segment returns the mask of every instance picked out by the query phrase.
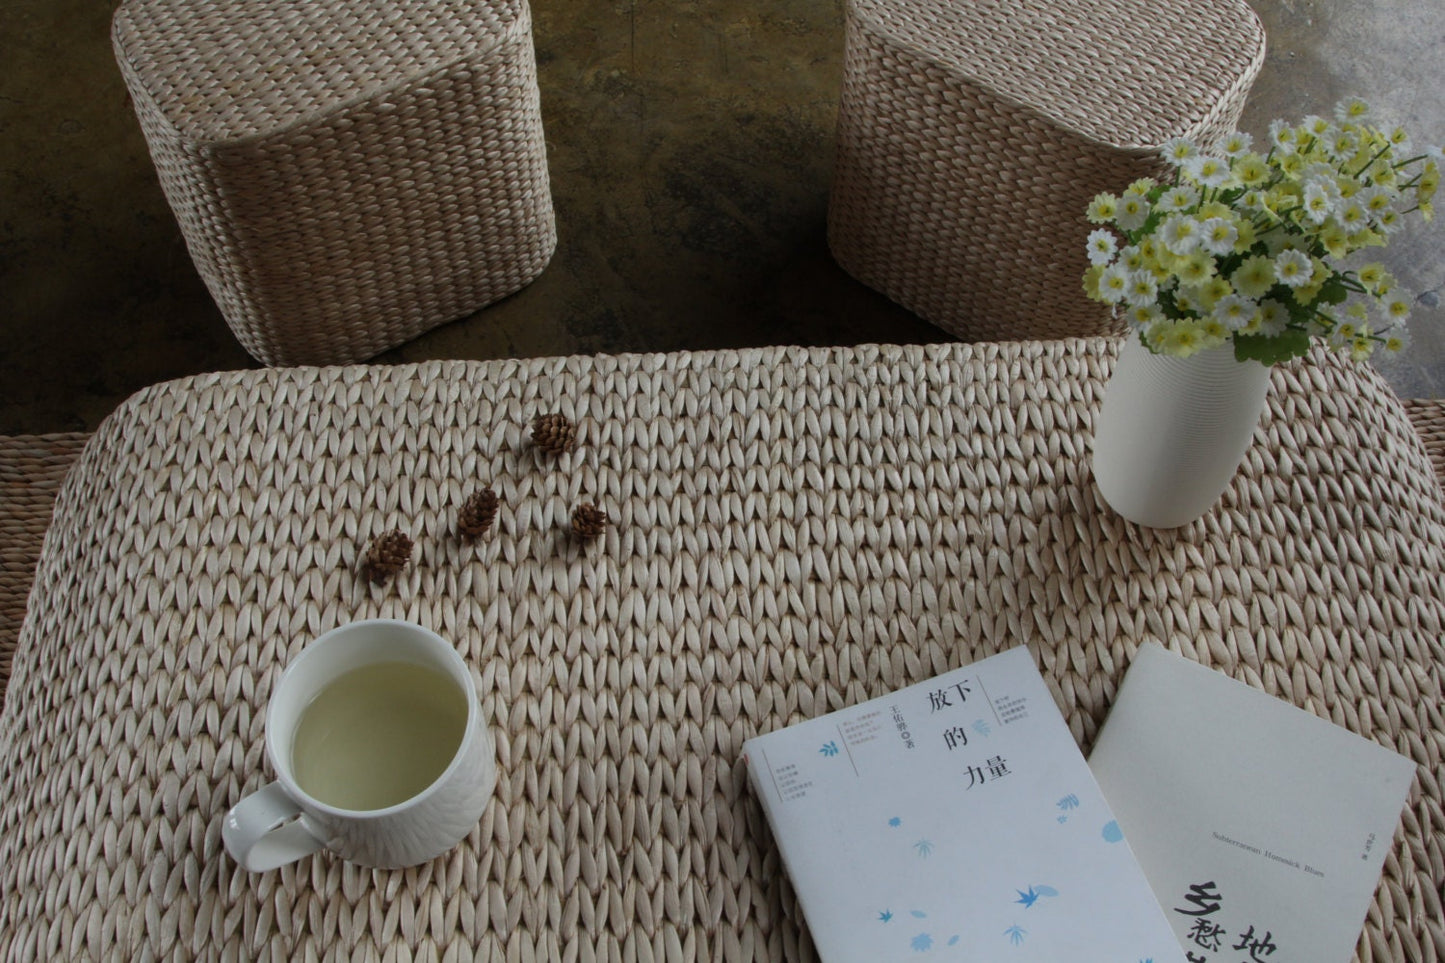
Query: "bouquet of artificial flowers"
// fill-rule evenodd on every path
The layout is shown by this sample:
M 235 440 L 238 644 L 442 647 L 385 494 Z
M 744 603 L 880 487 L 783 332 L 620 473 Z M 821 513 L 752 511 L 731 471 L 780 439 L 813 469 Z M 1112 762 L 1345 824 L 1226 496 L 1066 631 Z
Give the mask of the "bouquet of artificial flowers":
M 1274 122 L 1267 151 L 1256 150 L 1248 133 L 1234 133 L 1213 154 L 1184 138 L 1165 144 L 1164 156 L 1175 172 L 1167 184 L 1148 178 L 1132 183 L 1121 195 L 1099 194 L 1089 206 L 1088 219 L 1101 226 L 1087 238 L 1091 266 L 1083 278 L 1087 296 L 1115 306 L 1153 352 L 1183 357 L 1232 340 L 1236 357 L 1271 364 L 1306 353 L 1314 337 L 1363 360 L 1379 346 L 1396 353 L 1407 345 L 1406 323 L 1413 302 L 1380 263 L 1345 269 L 1340 263 L 1360 249 L 1385 245 L 1411 212 L 1430 219 L 1442 155 L 1438 147 L 1413 151 L 1404 129 L 1385 131 L 1370 125 L 1367 105 L 1352 99 L 1337 106 L 1335 122 L 1312 116 L 1295 125 Z

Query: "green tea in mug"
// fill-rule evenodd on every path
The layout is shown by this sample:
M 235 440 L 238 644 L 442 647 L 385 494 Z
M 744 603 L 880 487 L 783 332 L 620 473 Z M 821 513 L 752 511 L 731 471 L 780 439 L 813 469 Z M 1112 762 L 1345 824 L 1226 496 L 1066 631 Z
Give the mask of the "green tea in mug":
M 349 810 L 376 810 L 396 805 L 422 792 L 442 775 L 458 751 L 466 728 L 468 702 L 452 678 L 434 669 L 406 662 L 374 663 L 336 677 L 302 711 L 292 743 L 292 770 L 298 786 L 311 797 L 331 806 Z

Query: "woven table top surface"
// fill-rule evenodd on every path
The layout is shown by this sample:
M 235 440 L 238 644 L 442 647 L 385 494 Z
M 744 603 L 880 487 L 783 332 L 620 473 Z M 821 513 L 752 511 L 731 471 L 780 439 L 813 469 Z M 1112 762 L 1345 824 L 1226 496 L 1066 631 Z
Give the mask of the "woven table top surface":
M 230 140 L 277 130 L 351 102 L 369 98 L 495 48 L 511 31 L 531 22 L 524 0 L 306 0 L 245 0 L 123 0 L 111 26 L 117 55 L 136 76 L 167 119 L 184 137 L 203 142 Z
M 1050 117 L 1099 142 L 1126 147 L 1154 147 L 1194 129 L 1216 108 L 1225 91 L 1253 78 L 1266 41 L 1260 21 L 1243 0 L 1148 0 L 1142 3 L 1105 0 L 849 0 L 854 18 L 916 55 Z
M 1441 664 L 1445 601 L 1445 513 L 1432 467 L 1399 402 L 1376 374 L 1324 355 L 1274 371 L 1269 406 L 1240 475 L 1211 514 L 1178 532 L 1144 531 L 1112 514 L 1092 487 L 1088 442 L 1116 349 L 1111 341 L 802 349 L 237 372 L 203 376 L 143 390 L 102 424 L 59 492 L 0 720 L 0 959 L 815 960 L 815 953 L 739 757 L 744 738 L 892 691 L 1018 644 L 1027 644 L 1086 752 L 1138 645 L 1151 639 L 1400 751 L 1419 766 L 1359 948 L 1359 960 L 1438 960 L 1442 955 Z M 418 620 L 454 642 L 474 668 L 498 749 L 497 793 L 476 831 L 452 852 L 409 871 L 368 871 L 323 854 L 263 875 L 240 871 L 220 845 L 224 811 L 272 778 L 263 753 L 263 707 L 282 669 L 310 641 L 334 625 L 375 616 Z M 391 584 L 372 586 L 358 569 L 368 540 L 394 526 L 416 538 L 414 562 Z M 457 507 L 483 485 L 502 496 L 496 529 L 474 545 L 456 536 Z M 540 412 L 562 412 L 579 424 L 579 446 L 554 456 L 530 444 L 526 425 Z M 572 508 L 595 501 L 611 519 L 599 540 L 581 544 L 566 531 Z

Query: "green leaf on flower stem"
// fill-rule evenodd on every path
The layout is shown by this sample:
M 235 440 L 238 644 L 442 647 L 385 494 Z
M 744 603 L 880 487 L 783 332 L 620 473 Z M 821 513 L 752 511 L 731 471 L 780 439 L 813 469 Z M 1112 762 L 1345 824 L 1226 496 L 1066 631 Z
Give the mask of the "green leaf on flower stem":
M 1311 342 L 1308 334 L 1303 331 L 1290 329 L 1278 336 L 1250 335 L 1235 334 L 1234 338 L 1235 356 L 1238 361 L 1255 360 L 1267 366 L 1271 366 L 1295 357 L 1303 356 L 1308 350 Z
M 1345 285 L 1341 276 L 1337 274 L 1321 285 L 1318 301 L 1333 305 L 1341 304 L 1348 298 L 1349 292 Z

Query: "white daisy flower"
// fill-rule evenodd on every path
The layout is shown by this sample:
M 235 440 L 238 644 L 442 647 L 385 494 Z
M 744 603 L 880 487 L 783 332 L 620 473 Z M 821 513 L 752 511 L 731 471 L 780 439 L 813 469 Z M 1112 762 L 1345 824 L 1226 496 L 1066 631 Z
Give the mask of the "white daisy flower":
M 1339 196 L 1338 188 L 1333 182 L 1320 179 L 1311 179 L 1305 186 L 1301 208 L 1305 220 L 1314 225 L 1320 225 L 1334 212 Z
M 1230 179 L 1231 172 L 1227 161 L 1216 157 L 1205 155 L 1199 155 L 1189 159 L 1184 166 L 1185 172 L 1196 181 L 1208 187 L 1214 188 L 1222 186 Z
M 1347 131 L 1334 130 L 1325 141 L 1326 149 L 1335 157 L 1342 158 L 1353 154 L 1358 144 L 1355 135 Z
M 1370 222 L 1370 217 L 1365 207 L 1357 200 L 1346 204 L 1338 211 L 1337 216 L 1340 225 L 1352 232 L 1365 228 Z
M 1412 307 L 1411 300 L 1406 296 L 1399 293 L 1388 295 L 1381 303 L 1381 307 L 1386 317 L 1393 322 L 1402 323 L 1408 319 Z
M 1286 329 L 1289 316 L 1288 310 L 1284 304 L 1274 299 L 1267 299 L 1259 302 L 1259 334 L 1276 337 L 1284 333 Z
M 1297 133 L 1294 127 L 1290 125 L 1280 118 L 1272 122 L 1269 129 L 1270 139 L 1276 151 L 1283 155 L 1289 155 L 1295 153 L 1297 146 Z
M 1396 126 L 1388 135 L 1388 139 L 1395 151 L 1394 156 L 1401 159 L 1410 157 L 1412 152 L 1412 142 L 1406 130 L 1402 127 Z
M 1261 191 L 1251 190 L 1241 196 L 1239 203 L 1244 210 L 1251 213 L 1270 213 L 1265 194 Z
M 1115 216 L 1115 222 L 1118 226 L 1126 231 L 1133 231 L 1143 226 L 1150 213 L 1150 205 L 1144 197 L 1126 191 L 1119 201 Z
M 1373 225 L 1384 234 L 1393 234 L 1404 228 L 1404 222 L 1401 214 L 1396 208 L 1381 212 L 1375 219 Z
M 1244 132 L 1235 131 L 1226 137 L 1220 148 L 1223 154 L 1231 159 L 1239 157 L 1249 151 L 1252 145 L 1252 136 Z
M 1103 229 L 1096 229 L 1089 234 L 1087 240 L 1088 256 L 1091 264 L 1098 265 L 1107 265 L 1112 263 L 1118 250 L 1117 240 L 1111 231 Z
M 1125 292 L 1125 299 L 1130 306 L 1139 307 L 1146 306 L 1154 303 L 1158 294 L 1157 282 L 1149 272 L 1137 271 L 1129 275 Z
M 1231 253 L 1238 238 L 1238 230 L 1231 222 L 1223 218 L 1215 217 L 1203 221 L 1199 244 L 1209 253 L 1218 256 L 1224 256 Z
M 1233 294 L 1220 299 L 1216 304 L 1211 316 L 1216 320 L 1222 323 L 1232 331 L 1239 331 L 1245 328 L 1253 319 L 1258 309 L 1256 302 L 1237 294 Z
M 1377 218 L 1387 211 L 1395 209 L 1394 205 L 1399 196 L 1399 192 L 1385 187 L 1372 187 L 1360 193 L 1357 197 L 1358 201 L 1363 204 L 1373 219 Z
M 1368 118 L 1370 111 L 1368 103 L 1359 97 L 1351 97 L 1339 102 L 1335 108 L 1336 119 L 1341 123 L 1357 123 Z
M 1198 155 L 1199 149 L 1195 143 L 1186 138 L 1176 137 L 1165 143 L 1161 150 L 1161 156 L 1167 162 L 1177 167 L 1183 166 L 1185 162 Z
M 1276 275 L 1279 281 L 1292 288 L 1299 288 L 1309 283 L 1313 274 L 1313 265 L 1309 257 L 1302 252 L 1294 250 L 1284 250 L 1276 257 L 1274 264 Z
M 1136 328 L 1145 328 L 1163 319 L 1163 315 L 1157 304 L 1152 303 L 1131 307 L 1126 313 L 1126 318 L 1129 324 Z
M 1305 133 L 1316 138 L 1323 138 L 1332 132 L 1333 126 L 1330 121 L 1317 115 L 1306 115 L 1300 125 Z
M 1411 339 L 1408 331 L 1403 324 L 1397 324 L 1384 333 L 1384 349 L 1391 354 L 1400 354 L 1409 348 Z
M 1180 256 L 1186 255 L 1198 248 L 1201 239 L 1199 221 L 1181 214 L 1172 214 L 1164 220 L 1159 233 L 1160 240 L 1169 251 Z
M 1199 193 L 1188 187 L 1182 186 L 1173 188 L 1162 195 L 1158 203 L 1161 210 L 1168 212 L 1184 212 L 1193 208 L 1199 202 Z
M 1105 268 L 1099 279 L 1099 295 L 1105 302 L 1117 304 L 1123 301 L 1128 289 L 1130 272 L 1122 266 L 1116 263 Z

